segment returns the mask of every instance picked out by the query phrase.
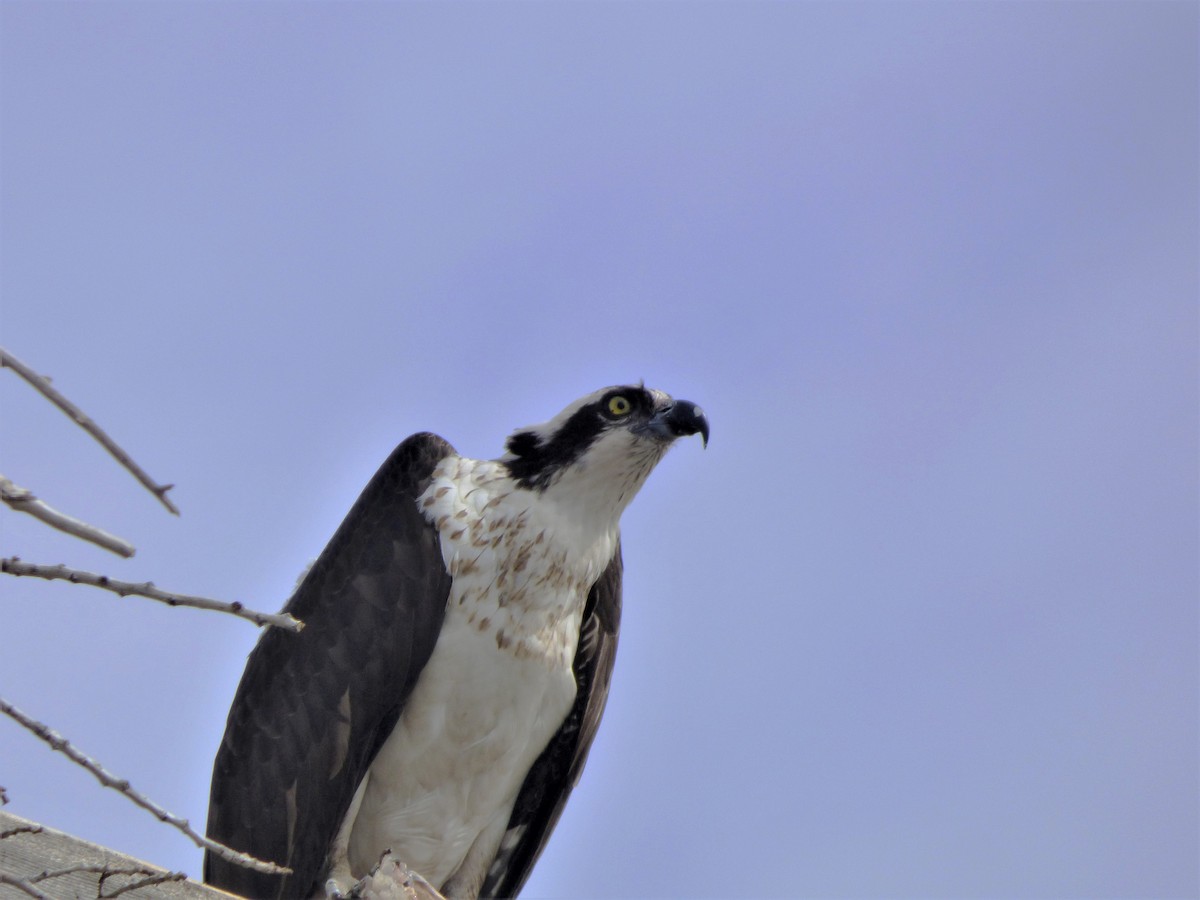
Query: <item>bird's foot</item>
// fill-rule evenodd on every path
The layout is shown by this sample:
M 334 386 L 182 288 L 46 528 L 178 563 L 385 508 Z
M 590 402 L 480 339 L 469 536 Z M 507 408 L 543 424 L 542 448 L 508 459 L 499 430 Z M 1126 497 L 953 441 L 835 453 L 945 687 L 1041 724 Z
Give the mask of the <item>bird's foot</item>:
M 446 900 L 431 884 L 388 851 L 383 854 L 379 862 L 368 875 L 349 886 L 344 886 L 332 877 L 325 884 L 325 900 Z

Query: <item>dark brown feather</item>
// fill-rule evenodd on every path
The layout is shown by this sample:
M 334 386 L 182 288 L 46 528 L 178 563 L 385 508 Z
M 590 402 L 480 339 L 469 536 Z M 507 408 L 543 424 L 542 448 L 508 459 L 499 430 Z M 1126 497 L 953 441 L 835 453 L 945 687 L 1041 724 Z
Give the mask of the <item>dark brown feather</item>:
M 205 854 L 204 881 L 228 891 L 252 898 L 311 896 L 326 876 L 327 852 L 356 789 L 383 741 L 391 732 L 440 632 L 450 585 L 435 530 L 421 515 L 416 504 L 438 462 L 455 451 L 443 438 L 419 433 L 400 444 L 372 479 L 284 609 L 305 623 L 301 633 L 267 630 L 251 654 L 234 700 L 214 766 L 207 835 L 236 849 L 293 868 L 291 876 L 268 876 Z

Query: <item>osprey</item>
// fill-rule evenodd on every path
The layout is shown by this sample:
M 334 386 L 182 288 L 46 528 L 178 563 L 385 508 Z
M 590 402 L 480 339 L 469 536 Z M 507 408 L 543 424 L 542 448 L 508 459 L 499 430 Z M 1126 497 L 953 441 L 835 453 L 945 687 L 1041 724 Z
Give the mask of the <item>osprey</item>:
M 263 875 L 206 853 L 204 879 L 217 887 L 252 898 L 339 896 L 368 874 L 387 850 L 450 898 L 509 897 L 520 891 L 579 777 L 605 705 L 614 658 L 621 600 L 620 515 L 676 437 L 699 433 L 707 445 L 709 426 L 699 406 L 638 385 L 609 388 L 581 398 L 545 424 L 517 430 L 499 460 L 465 459 L 438 435 L 419 433 L 402 442 L 380 468 L 284 608 L 305 623 L 299 634 L 268 629 L 251 653 L 215 760 L 207 831 L 217 841 L 292 869 L 289 875 Z

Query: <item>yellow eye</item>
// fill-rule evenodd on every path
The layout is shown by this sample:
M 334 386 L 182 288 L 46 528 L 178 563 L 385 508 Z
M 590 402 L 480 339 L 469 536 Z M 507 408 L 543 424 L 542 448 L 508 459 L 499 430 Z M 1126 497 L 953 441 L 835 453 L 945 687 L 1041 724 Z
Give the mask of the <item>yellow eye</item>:
M 625 396 L 617 395 L 610 398 L 608 402 L 608 409 L 609 413 L 615 416 L 623 416 L 628 414 L 631 410 L 631 403 Z

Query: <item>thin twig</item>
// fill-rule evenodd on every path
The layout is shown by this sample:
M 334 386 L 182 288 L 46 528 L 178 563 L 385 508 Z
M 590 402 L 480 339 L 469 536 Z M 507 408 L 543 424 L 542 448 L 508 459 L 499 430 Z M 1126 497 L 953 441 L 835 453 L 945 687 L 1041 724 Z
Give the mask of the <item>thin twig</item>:
M 162 883 L 184 881 L 188 877 L 182 872 L 169 872 L 154 874 L 147 872 L 147 877 L 137 881 L 133 881 L 116 889 L 110 893 L 103 893 L 103 878 L 100 879 L 98 897 L 102 900 L 109 900 L 121 894 Z
M 103 864 L 79 864 L 56 870 L 45 870 L 36 875 L 27 876 L 24 880 L 27 885 L 32 886 L 42 882 L 72 875 L 91 873 L 99 874 L 98 885 L 98 897 L 105 899 L 115 897 L 122 893 L 162 883 L 187 880 L 184 872 L 166 872 L 141 866 L 134 867 L 114 868 L 108 862 Z M 110 893 L 104 893 L 106 880 L 115 876 L 122 876 L 132 878 L 136 876 L 146 876 L 139 880 L 133 881 L 117 888 Z M 39 826 L 25 826 L 0 833 L 0 839 L 23 833 L 40 833 L 44 830 Z
M 101 875 L 100 882 L 112 876 L 158 875 L 158 871 L 140 867 L 114 868 L 107 864 L 80 864 L 57 870 L 45 870 L 36 875 L 25 877 L 28 882 L 36 884 L 46 880 L 53 879 L 75 874 L 84 874 L 89 873 Z
M 87 756 L 70 744 L 63 736 L 25 714 L 0 697 L 0 713 L 4 713 L 48 744 L 52 749 L 62 753 L 89 772 L 104 786 L 116 790 L 136 805 L 148 811 L 161 821 L 170 824 L 189 838 L 197 846 L 205 849 L 232 863 L 270 874 L 287 874 L 292 870 L 273 863 L 259 860 L 199 834 L 190 826 L 187 820 L 172 814 L 133 788 L 127 780 L 118 778 L 107 771 L 98 762 Z
M 53 898 L 33 886 L 24 880 L 15 876 L 9 875 L 0 870 L 0 884 L 6 884 L 38 900 L 55 900 Z
M 57 529 L 73 536 L 90 542 L 126 558 L 132 557 L 135 552 L 134 546 L 123 539 L 55 509 L 36 497 L 33 492 L 19 486 L 0 474 L 0 500 L 16 511 L 26 513 Z
M 52 386 L 49 378 L 38 374 L 0 346 L 0 367 L 9 367 L 61 410 L 102 445 L 105 449 L 173 514 L 178 515 L 179 511 L 166 495 L 173 485 L 161 485 L 156 482 L 108 435 L 88 416 Z
M 0 559 L 0 572 L 16 576 L 29 576 L 52 580 L 65 580 L 73 583 L 93 586 L 124 596 L 132 595 L 145 597 L 172 606 L 184 606 L 227 613 L 240 617 L 261 626 L 268 625 L 294 632 L 300 631 L 304 624 L 287 613 L 272 614 L 260 612 L 247 608 L 238 601 L 228 602 L 203 597 L 172 593 L 157 588 L 151 582 L 139 583 L 126 582 L 88 572 L 68 568 L 63 565 L 45 565 L 26 563 L 14 557 Z

